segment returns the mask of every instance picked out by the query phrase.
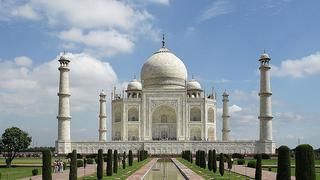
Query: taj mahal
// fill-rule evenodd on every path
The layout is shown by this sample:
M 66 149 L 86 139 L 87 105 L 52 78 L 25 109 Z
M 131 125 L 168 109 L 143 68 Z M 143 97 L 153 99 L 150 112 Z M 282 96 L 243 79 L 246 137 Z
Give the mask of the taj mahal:
M 141 81 L 135 78 L 129 82 L 124 93 L 120 94 L 114 89 L 111 93 L 111 114 L 107 116 L 107 95 L 103 90 L 100 95 L 99 123 L 97 140 L 90 142 L 72 141 L 70 134 L 71 129 L 70 125 L 71 121 L 70 108 L 69 73 L 72 69 L 72 62 L 64 55 L 60 56 L 60 65 L 59 69 L 60 73 L 59 90 L 58 95 L 59 99 L 58 114 L 58 138 L 56 142 L 56 151 L 60 154 L 66 154 L 75 149 L 78 153 L 85 154 L 97 153 L 98 149 L 102 149 L 106 152 L 109 148 L 120 152 L 132 150 L 146 150 L 151 154 L 180 154 L 184 149 L 193 151 L 215 149 L 219 153 L 275 153 L 275 143 L 272 137 L 272 112 L 270 78 L 269 54 L 263 53 L 259 59 L 260 65 L 260 92 L 256 95 L 260 97 L 260 114 L 256 116 L 260 123 L 259 129 L 260 135 L 256 140 L 233 140 L 230 133 L 229 121 L 230 117 L 228 107 L 229 95 L 226 90 L 222 95 L 223 108 L 222 119 L 222 132 L 217 132 L 217 96 L 215 92 L 205 92 L 198 81 L 193 77 L 188 79 L 188 71 L 183 61 L 167 48 L 163 39 L 161 48 L 150 56 L 142 66 L 140 75 Z M 107 131 L 111 133 L 112 139 L 107 141 Z M 107 118 L 111 121 L 112 127 L 107 127 Z M 217 133 L 222 133 L 222 139 L 217 139 Z

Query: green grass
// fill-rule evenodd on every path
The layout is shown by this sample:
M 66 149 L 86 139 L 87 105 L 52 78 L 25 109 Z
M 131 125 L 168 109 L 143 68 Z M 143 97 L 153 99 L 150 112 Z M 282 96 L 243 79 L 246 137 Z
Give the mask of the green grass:
M 17 157 L 13 159 L 12 164 L 12 165 L 19 164 L 42 164 L 42 158 L 35 157 L 23 158 L 22 158 Z M 64 158 L 52 158 L 52 162 L 56 161 L 54 160 L 59 160 L 59 159 L 65 162 L 69 161 L 68 160 Z M 5 158 L 1 157 L 0 160 L 0 165 L 5 165 Z
M 148 159 L 145 160 L 140 162 L 134 161 L 133 162 L 132 166 L 128 166 L 128 164 L 126 164 L 126 169 L 122 169 L 122 163 L 121 166 L 118 166 L 118 172 L 115 174 L 114 172 L 113 175 L 110 177 L 109 175 L 107 178 L 105 170 L 106 168 L 106 164 L 104 164 L 104 177 L 103 179 L 113 180 L 114 179 L 120 180 L 125 179 L 150 161 L 149 157 Z M 96 180 L 96 173 L 93 174 L 89 176 L 84 177 L 83 180 Z
M 191 163 L 181 158 L 177 158 L 180 162 L 205 179 L 225 179 L 237 180 L 246 179 L 245 176 L 239 175 L 235 173 L 225 170 L 224 176 L 220 176 L 219 171 L 219 169 L 217 169 L 217 171 L 214 175 L 213 171 L 209 171 L 208 169 L 204 169 L 197 166 L 193 163 Z
M 13 180 L 26 177 L 31 177 L 32 175 L 32 170 L 36 168 L 30 167 L 13 167 L 11 168 L 0 168 L 0 172 L 2 176 L 1 179 L 7 180 Z M 38 169 L 39 174 L 41 174 L 42 169 L 41 167 L 35 169 Z
M 263 160 L 262 161 L 262 165 L 277 165 L 277 159 L 265 159 Z M 295 159 L 291 159 L 291 165 L 295 165 Z M 315 164 L 317 165 L 320 165 L 320 160 L 315 160 Z M 246 162 L 248 162 L 248 159 L 246 159 Z M 249 160 L 253 160 L 255 159 L 251 159 Z
M 319 179 L 320 180 L 320 168 L 316 168 L 316 179 Z M 295 168 L 291 168 L 291 176 L 295 176 Z M 277 172 L 277 168 L 271 168 L 272 172 L 276 172 L 275 173 Z M 262 169 L 268 171 L 268 168 L 264 168 Z

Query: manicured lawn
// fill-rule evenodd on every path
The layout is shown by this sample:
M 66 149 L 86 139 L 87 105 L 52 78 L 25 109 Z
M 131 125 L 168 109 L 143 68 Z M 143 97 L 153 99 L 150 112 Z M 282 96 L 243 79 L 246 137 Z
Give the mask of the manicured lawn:
M 36 168 L 30 167 L 13 167 L 11 168 L 0 168 L 0 172 L 2 176 L 1 179 L 9 180 L 13 180 L 26 177 L 31 177 L 32 175 L 32 170 Z M 42 169 L 41 167 L 35 169 L 38 169 L 39 174 L 41 174 Z
M 219 169 L 217 169 L 217 171 L 214 175 L 213 171 L 209 171 L 208 169 L 204 169 L 199 167 L 193 163 L 188 162 L 188 161 L 181 158 L 177 158 L 180 162 L 205 179 L 226 179 L 237 180 L 246 179 L 245 177 L 226 170 L 225 171 L 224 176 L 220 176 L 219 171 Z
M 320 180 L 320 168 L 316 168 L 316 179 L 319 179 Z M 294 176 L 295 174 L 295 168 L 291 168 L 291 176 Z M 273 168 L 271 169 L 273 172 L 277 172 L 277 168 Z M 268 171 L 268 168 L 264 168 L 262 169 Z
M 263 160 L 262 161 L 262 165 L 277 165 L 277 159 L 265 159 Z M 295 159 L 291 159 L 291 165 L 295 165 Z M 320 165 L 320 160 L 315 160 L 315 164 L 318 165 Z M 246 162 L 248 162 L 248 159 L 246 159 Z M 250 159 L 253 160 L 255 159 Z
M 12 165 L 17 164 L 42 164 L 42 158 L 30 157 L 28 158 L 16 158 L 12 161 Z M 5 165 L 5 158 L 1 157 L 0 160 L 0 165 Z M 69 159 L 61 158 L 62 161 L 67 162 L 68 160 Z M 52 158 L 52 162 L 56 161 L 54 160 L 59 160 L 59 158 Z
M 107 178 L 105 170 L 106 168 L 106 164 L 104 164 L 104 177 L 103 179 L 113 180 L 114 179 L 120 180 L 125 179 L 128 177 L 143 166 L 143 165 L 147 164 L 150 160 L 151 159 L 147 159 L 145 160 L 140 162 L 134 161 L 132 166 L 128 166 L 128 164 L 126 164 L 126 169 L 122 169 L 122 163 L 121 166 L 118 166 L 118 172 L 115 174 L 114 172 L 113 175 L 110 177 L 109 175 Z M 93 174 L 89 176 L 84 177 L 83 180 L 96 180 L 96 173 Z

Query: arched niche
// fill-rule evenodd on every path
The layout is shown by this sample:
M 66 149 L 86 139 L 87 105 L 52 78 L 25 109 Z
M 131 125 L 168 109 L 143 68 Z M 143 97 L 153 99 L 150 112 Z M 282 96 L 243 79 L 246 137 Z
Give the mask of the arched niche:
M 215 129 L 213 127 L 209 127 L 208 130 L 208 140 L 210 141 L 214 141 L 215 139 Z
M 128 121 L 139 121 L 139 112 L 137 108 L 133 107 L 129 109 L 128 112 Z
M 191 127 L 190 132 L 190 140 L 195 141 L 200 141 L 201 139 L 201 127 Z
M 138 141 L 139 139 L 139 128 L 136 126 L 129 126 L 128 129 L 128 140 L 131 141 Z
M 177 138 L 177 116 L 175 111 L 172 107 L 165 105 L 161 105 L 154 110 L 152 114 L 152 139 L 155 140 L 176 140 Z
M 192 109 L 191 107 L 190 114 L 190 121 L 201 121 L 201 111 L 199 107 L 193 107 Z
M 114 121 L 117 122 L 121 122 L 121 112 L 117 111 L 116 113 L 115 111 L 115 117 Z
M 215 119 L 214 115 L 215 117 L 214 110 L 213 108 L 209 108 L 208 111 L 208 122 L 213 123 L 214 123 L 214 117 Z

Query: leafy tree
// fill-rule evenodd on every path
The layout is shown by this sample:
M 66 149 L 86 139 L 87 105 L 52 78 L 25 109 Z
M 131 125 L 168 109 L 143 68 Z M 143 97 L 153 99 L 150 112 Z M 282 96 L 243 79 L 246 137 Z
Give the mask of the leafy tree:
M 280 146 L 278 149 L 278 158 L 277 175 L 277 180 L 290 180 L 291 178 L 291 165 L 290 158 L 291 160 L 290 153 L 290 149 L 286 146 Z
M 213 155 L 213 160 L 212 169 L 215 174 L 217 170 L 217 161 L 216 150 L 214 150 L 212 151 Z
M 42 168 L 42 179 L 45 180 L 52 180 L 52 176 L 51 159 L 51 151 L 48 149 L 47 149 L 43 151 L 42 162 L 43 163 Z
M 113 172 L 116 173 L 117 173 L 118 167 L 118 154 L 117 150 L 114 150 L 113 161 Z
M 208 155 L 208 167 L 209 171 L 212 171 L 212 165 L 213 155 L 212 150 L 209 150 Z
M 22 151 L 27 149 L 30 144 L 32 140 L 32 139 L 29 135 L 28 137 L 28 133 L 23 131 L 20 129 L 16 127 L 10 127 L 12 128 L 7 128 L 3 134 L 2 133 L 2 137 L 0 141 L 0 152 L 6 152 L 7 154 L 5 157 L 5 159 L 7 167 L 11 167 L 11 163 L 12 161 L 16 156 L 17 152 Z
M 219 162 L 219 172 L 222 177 L 224 174 L 224 157 L 223 153 L 220 153 Z
M 315 170 L 315 161 L 314 152 L 312 146 L 311 146 L 307 144 L 304 144 L 297 146 L 295 150 L 296 165 L 295 172 L 296 180 L 314 180 L 316 179 Z
M 103 150 L 101 149 L 98 150 L 98 154 L 97 169 L 97 179 L 100 180 L 103 178 Z
M 129 166 L 132 166 L 133 161 L 133 157 L 132 150 L 129 150 Z
M 261 159 L 262 161 L 262 156 L 261 154 L 257 154 L 256 168 L 255 175 L 255 180 L 261 180 L 262 178 L 262 168 L 261 165 L 262 167 Z
M 77 154 L 76 150 L 73 150 L 71 154 L 70 169 L 69 176 L 69 180 L 77 180 Z

